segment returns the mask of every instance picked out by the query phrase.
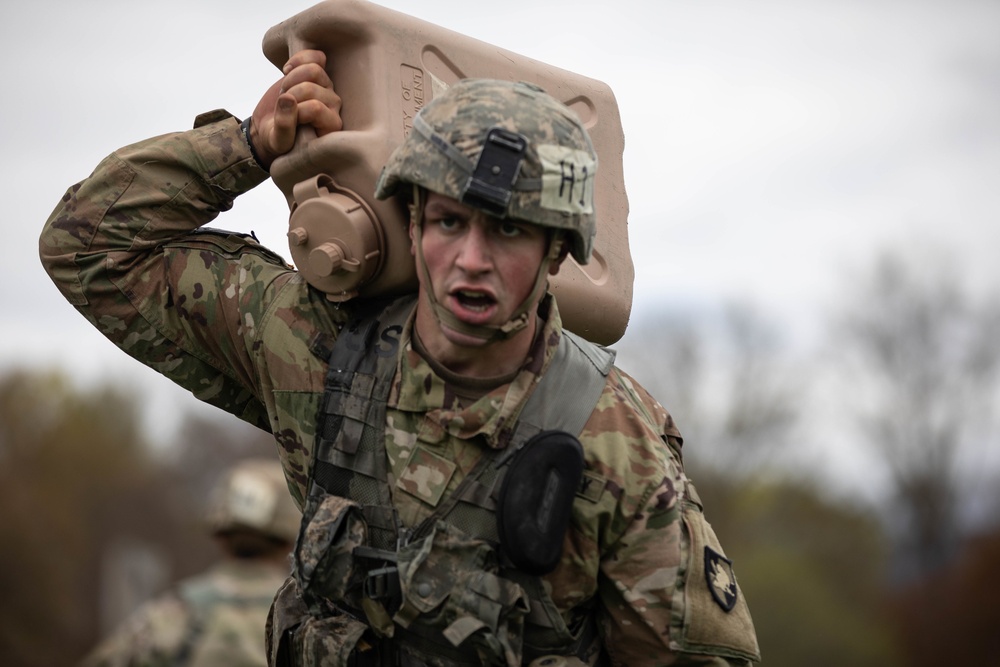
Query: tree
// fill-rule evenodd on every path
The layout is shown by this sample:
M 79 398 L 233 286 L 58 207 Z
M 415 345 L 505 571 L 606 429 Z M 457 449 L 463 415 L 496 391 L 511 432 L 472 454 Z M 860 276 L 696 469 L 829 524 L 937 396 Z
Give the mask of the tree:
M 929 667 L 941 665 L 1000 665 L 1000 635 L 996 632 L 1000 619 L 1000 606 L 996 603 L 1000 590 L 1000 570 L 996 567 L 1000 559 L 1000 530 L 966 541 L 961 555 L 946 569 L 903 587 L 895 597 L 894 607 L 898 632 L 910 667 Z
M 862 437 L 883 464 L 892 488 L 892 501 L 885 515 L 898 532 L 899 562 L 910 575 L 932 572 L 944 565 L 953 557 L 961 536 L 962 510 L 981 489 L 971 462 L 984 461 L 995 434 L 990 435 L 991 413 L 997 402 L 997 373 L 1000 362 L 1000 308 L 995 297 L 976 297 L 963 286 L 947 262 L 905 257 L 897 252 L 883 252 L 868 275 L 848 283 L 858 286 L 847 295 L 846 304 L 836 316 L 833 342 L 845 386 L 840 393 L 850 400 L 846 408 L 855 416 Z
M 698 317 L 661 312 L 643 321 L 632 321 L 628 337 L 619 349 L 619 365 L 635 374 L 637 379 L 672 413 L 688 445 L 685 450 L 685 461 L 694 469 L 723 467 L 732 475 L 748 477 L 776 468 L 773 464 L 787 444 L 799 418 L 801 389 L 788 372 L 780 339 L 766 320 L 749 305 L 732 303 L 726 306 L 720 316 L 708 314 Z
M 707 515 L 724 539 L 723 543 L 733 560 L 736 574 L 749 603 L 762 652 L 764 666 L 777 667 L 808 665 L 815 667 L 890 667 L 899 663 L 899 651 L 884 602 L 884 575 L 887 553 L 884 535 L 878 520 L 864 509 L 821 494 L 817 485 L 801 481 L 767 481 L 735 483 L 731 480 L 713 480 L 711 504 L 706 498 Z
M 88 645 L 97 631 L 96 587 L 100 543 L 109 536 L 109 525 L 143 509 L 142 503 L 129 502 L 142 495 L 152 482 L 136 409 L 126 393 L 108 388 L 78 391 L 61 374 L 17 372 L 0 379 L 0 545 L 0 640 L 6 665 L 37 666 L 68 663 Z M 141 519 L 148 524 L 161 518 L 151 511 Z

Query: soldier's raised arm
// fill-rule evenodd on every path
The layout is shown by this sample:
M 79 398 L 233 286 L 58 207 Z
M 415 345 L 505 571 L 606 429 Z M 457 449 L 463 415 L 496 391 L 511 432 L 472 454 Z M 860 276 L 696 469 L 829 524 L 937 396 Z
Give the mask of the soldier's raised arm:
M 267 419 L 259 370 L 259 330 L 254 326 L 264 315 L 273 297 L 296 274 L 280 256 L 262 247 L 250 235 L 199 230 L 233 205 L 234 199 L 268 179 L 267 168 L 275 157 L 291 149 L 297 129 L 308 124 L 319 135 L 340 129 L 340 101 L 324 68 L 326 56 L 317 50 L 292 54 L 280 77 L 262 96 L 251 117 L 243 122 L 222 109 L 198 116 L 192 129 L 158 136 L 118 149 L 103 160 L 90 176 L 69 188 L 48 219 L 40 235 L 39 250 L 43 266 L 64 297 L 103 334 L 131 356 L 149 365 L 201 398 L 263 428 L 272 429 Z

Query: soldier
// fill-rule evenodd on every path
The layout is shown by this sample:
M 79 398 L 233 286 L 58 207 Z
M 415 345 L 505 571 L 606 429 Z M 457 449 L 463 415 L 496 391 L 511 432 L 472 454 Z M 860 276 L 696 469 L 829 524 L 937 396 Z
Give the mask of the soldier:
M 300 524 L 300 513 L 289 495 L 281 468 L 275 461 L 248 459 L 232 467 L 219 481 L 210 498 L 207 514 L 207 524 L 224 558 L 202 574 L 183 580 L 159 597 L 144 604 L 84 659 L 80 667 L 261 667 L 267 664 L 264 637 L 265 623 L 273 597 L 289 575 L 289 556 Z
M 669 414 L 637 383 L 613 364 L 613 354 L 562 329 L 557 303 L 545 287 L 568 253 L 581 263 L 588 261 L 595 232 L 591 188 L 560 189 L 560 165 L 592 177 L 597 164 L 588 136 L 575 114 L 535 86 L 487 80 L 463 80 L 435 97 L 415 118 L 411 134 L 390 158 L 377 185 L 377 197 L 403 197 L 411 207 L 410 238 L 419 281 L 418 293 L 386 302 L 363 299 L 334 305 L 278 257 L 247 236 L 203 228 L 240 195 L 266 179 L 273 159 L 291 150 L 298 126 L 311 125 L 319 136 L 341 129 L 340 100 L 332 88 L 322 51 L 293 53 L 278 80 L 243 124 L 223 111 L 198 117 L 194 129 L 141 142 L 110 155 L 89 178 L 69 190 L 48 221 L 39 244 L 43 264 L 66 298 L 116 345 L 207 401 L 273 433 L 292 493 L 305 512 L 291 577 L 275 600 L 267 637 L 272 665 L 742 665 L 759 658 L 746 601 L 681 463 L 681 436 Z

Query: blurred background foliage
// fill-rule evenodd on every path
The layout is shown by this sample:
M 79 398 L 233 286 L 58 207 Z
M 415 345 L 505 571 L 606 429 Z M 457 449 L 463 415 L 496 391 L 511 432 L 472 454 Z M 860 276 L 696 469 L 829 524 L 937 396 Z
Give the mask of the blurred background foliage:
M 102 635 L 120 622 L 130 610 L 177 579 L 194 574 L 208 566 L 218 555 L 201 518 L 208 491 L 217 474 L 240 457 L 275 455 L 271 437 L 240 423 L 189 418 L 178 432 L 178 443 L 165 448 L 152 446 L 140 427 L 138 397 L 110 379 L 104 387 L 79 389 L 57 372 L 18 371 L 0 378 L 0 654 L 0 663 L 8 666 L 41 667 L 73 664 Z
M 873 266 L 846 279 L 843 300 L 820 327 L 827 339 L 806 351 L 786 343 L 770 321 L 747 304 L 734 304 L 713 313 L 659 312 L 634 321 L 618 348 L 619 365 L 643 383 L 674 415 L 685 437 L 685 462 L 749 600 L 767 667 L 1000 664 L 1000 569 L 1000 473 L 996 461 L 1000 311 L 996 295 L 963 286 L 948 269 L 888 252 Z M 0 378 L 0 651 L 7 667 L 70 665 L 139 602 L 208 565 L 217 556 L 201 522 L 201 507 L 214 477 L 239 457 L 275 455 L 271 437 L 227 416 L 164 415 L 163 420 L 180 420 L 172 442 L 154 444 L 139 420 L 141 395 L 112 377 L 102 387 L 76 387 L 56 370 L 9 371 Z

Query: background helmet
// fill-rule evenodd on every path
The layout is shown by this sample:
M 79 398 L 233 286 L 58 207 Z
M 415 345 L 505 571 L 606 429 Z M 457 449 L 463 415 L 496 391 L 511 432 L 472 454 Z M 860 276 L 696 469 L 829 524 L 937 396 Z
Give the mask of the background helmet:
M 211 531 L 216 534 L 234 530 L 250 530 L 274 538 L 294 542 L 298 533 L 301 515 L 289 492 L 284 474 L 278 461 L 269 459 L 246 459 L 236 464 L 223 474 L 210 495 L 207 518 Z
M 496 217 L 517 219 L 565 231 L 571 254 L 578 263 L 585 264 L 590 259 L 596 228 L 593 200 L 597 158 L 589 137 L 576 114 L 538 87 L 528 83 L 485 79 L 464 79 L 433 99 L 414 117 L 412 130 L 390 157 L 379 178 L 374 195 L 381 200 L 398 193 L 402 184 L 414 184 L 480 209 Z

